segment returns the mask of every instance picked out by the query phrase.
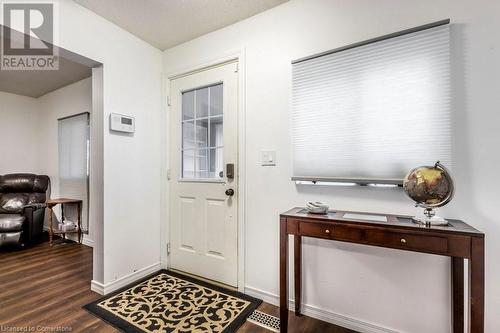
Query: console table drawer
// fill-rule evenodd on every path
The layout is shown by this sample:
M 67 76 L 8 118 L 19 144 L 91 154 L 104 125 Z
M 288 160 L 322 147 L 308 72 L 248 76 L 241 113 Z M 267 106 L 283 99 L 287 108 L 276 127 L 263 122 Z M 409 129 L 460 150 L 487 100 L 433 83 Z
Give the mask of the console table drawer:
M 446 253 L 448 252 L 448 239 L 443 237 L 422 235 L 419 234 L 391 232 L 375 230 L 367 230 L 365 236 L 366 242 L 403 249 L 409 249 L 419 251 Z
M 320 223 L 300 222 L 299 227 L 299 231 L 300 235 L 305 236 L 320 238 L 333 239 L 337 240 L 360 241 L 362 240 L 362 231 L 356 228 L 352 228 L 344 226 L 339 226 Z

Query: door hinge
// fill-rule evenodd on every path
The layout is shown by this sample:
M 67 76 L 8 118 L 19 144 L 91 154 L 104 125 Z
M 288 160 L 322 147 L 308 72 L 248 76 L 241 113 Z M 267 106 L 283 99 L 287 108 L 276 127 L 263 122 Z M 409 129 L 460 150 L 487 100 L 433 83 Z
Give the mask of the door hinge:
M 167 169 L 167 180 L 171 180 L 171 170 L 169 169 Z
M 171 100 L 170 96 L 167 96 L 167 105 L 170 106 L 171 106 Z
M 170 243 L 167 243 L 167 255 L 170 255 L 171 250 L 171 246 Z
M 236 63 L 236 67 L 234 72 L 237 73 L 239 72 L 239 65 L 240 64 Z

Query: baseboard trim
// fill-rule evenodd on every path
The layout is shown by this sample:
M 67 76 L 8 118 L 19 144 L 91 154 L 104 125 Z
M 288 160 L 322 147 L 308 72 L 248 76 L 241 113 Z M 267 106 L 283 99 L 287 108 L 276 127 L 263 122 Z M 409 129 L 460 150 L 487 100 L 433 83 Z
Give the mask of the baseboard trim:
M 104 295 L 104 285 L 98 281 L 92 280 L 91 283 L 91 291 L 93 291 L 101 295 Z
M 105 295 L 119 289 L 140 279 L 148 275 L 156 272 L 161 269 L 161 262 L 156 263 L 148 266 L 110 282 L 105 284 L 92 280 L 91 285 L 91 290 L 100 294 Z
M 398 331 L 393 330 L 370 323 L 366 322 L 340 314 L 336 313 L 308 304 L 302 304 L 302 314 L 343 327 L 362 333 L 398 333 Z M 251 296 L 259 298 L 269 303 L 279 307 L 279 296 L 250 286 L 245 286 L 245 293 Z M 294 309 L 295 304 L 294 300 L 289 300 L 289 309 Z
M 83 237 L 82 244 L 93 248 L 94 246 L 94 241 L 92 239 L 85 237 L 85 234 Z

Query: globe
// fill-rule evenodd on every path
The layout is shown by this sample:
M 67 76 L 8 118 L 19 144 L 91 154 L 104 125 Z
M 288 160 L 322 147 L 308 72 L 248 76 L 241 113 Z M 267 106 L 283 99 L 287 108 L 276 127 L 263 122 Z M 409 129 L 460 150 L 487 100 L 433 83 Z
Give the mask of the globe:
M 417 206 L 425 208 L 424 216 L 417 216 L 413 218 L 417 222 L 434 225 L 443 225 L 447 224 L 446 220 L 439 217 L 435 216 L 434 208 L 443 206 L 449 202 L 452 198 L 454 193 L 454 186 L 452 178 L 448 170 L 439 161 L 433 166 L 421 166 L 411 170 L 406 176 L 403 183 L 403 188 L 409 197 L 414 200 Z

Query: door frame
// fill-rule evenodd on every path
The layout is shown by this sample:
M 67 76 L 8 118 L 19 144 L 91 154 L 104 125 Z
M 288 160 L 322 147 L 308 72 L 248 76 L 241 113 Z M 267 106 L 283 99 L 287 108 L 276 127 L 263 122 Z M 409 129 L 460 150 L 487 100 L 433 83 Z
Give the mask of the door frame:
M 168 130 L 161 131 L 161 145 L 162 149 L 161 154 L 161 199 L 160 216 L 161 220 L 160 235 L 160 261 L 163 268 L 169 268 L 169 259 L 167 253 L 167 245 L 170 241 L 169 202 L 169 177 L 168 173 L 170 158 L 169 140 L 170 132 L 170 116 L 171 108 L 169 104 L 170 88 L 171 81 L 178 78 L 236 61 L 238 65 L 238 110 L 237 115 L 238 127 L 237 131 L 238 141 L 238 154 L 237 152 L 238 164 L 238 229 L 237 240 L 238 244 L 237 263 L 238 276 L 237 281 L 237 287 L 239 292 L 244 292 L 245 288 L 245 246 L 246 198 L 246 127 L 245 72 L 245 49 L 244 48 L 224 54 L 215 58 L 195 63 L 179 69 L 167 74 L 162 75 L 162 111 L 161 127 Z

